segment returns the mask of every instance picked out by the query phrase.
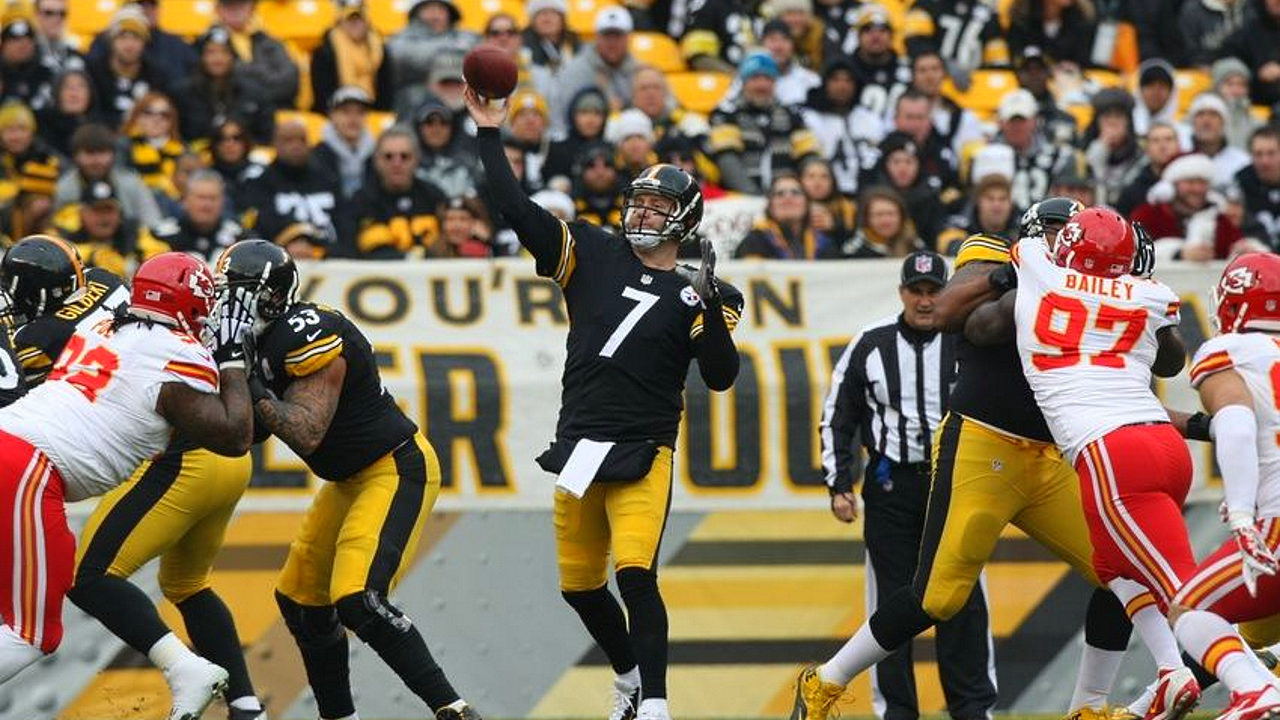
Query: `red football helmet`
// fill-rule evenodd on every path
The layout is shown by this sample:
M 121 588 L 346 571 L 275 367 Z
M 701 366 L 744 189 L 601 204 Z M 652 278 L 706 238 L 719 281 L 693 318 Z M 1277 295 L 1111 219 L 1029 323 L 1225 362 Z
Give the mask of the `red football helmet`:
M 1131 273 L 1136 245 L 1134 232 L 1129 222 L 1112 210 L 1096 207 L 1082 210 L 1071 217 L 1059 232 L 1053 255 L 1055 263 L 1088 275 L 1112 278 Z
M 1250 253 L 1238 256 L 1228 264 L 1214 289 L 1218 330 L 1225 333 L 1249 330 L 1280 331 L 1280 256 L 1269 253 Z
M 186 253 L 166 252 L 153 257 L 140 265 L 133 278 L 129 310 L 132 314 L 178 328 L 198 339 L 213 308 L 216 294 L 213 274 L 205 263 Z

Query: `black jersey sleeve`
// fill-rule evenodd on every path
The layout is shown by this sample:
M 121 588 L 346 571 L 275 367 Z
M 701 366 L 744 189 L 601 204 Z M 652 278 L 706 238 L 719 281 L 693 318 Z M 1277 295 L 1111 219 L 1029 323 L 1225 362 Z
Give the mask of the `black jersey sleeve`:
M 18 365 L 27 385 L 34 387 L 45 380 L 63 347 L 74 331 L 74 324 L 61 322 L 50 316 L 45 316 L 22 325 L 14 335 L 12 348 Z
M 322 369 L 342 354 L 344 349 L 343 329 L 343 318 L 336 311 L 307 303 L 298 303 L 276 321 L 261 351 L 275 377 L 290 380 L 311 375 Z
M 529 199 L 512 171 L 503 149 L 500 134 L 497 128 L 480 128 L 477 137 L 480 158 L 484 167 L 486 181 L 501 214 L 515 232 L 519 241 L 534 256 L 538 274 L 552 279 L 562 286 L 567 285 L 577 262 L 573 238 L 566 224 Z
M 710 389 L 720 391 L 730 389 L 739 371 L 739 356 L 731 334 L 741 317 L 744 301 L 741 292 L 727 283 L 716 280 L 720 293 L 719 301 L 708 303 L 706 307 L 694 320 L 690 329 L 690 336 L 694 343 L 700 374 Z

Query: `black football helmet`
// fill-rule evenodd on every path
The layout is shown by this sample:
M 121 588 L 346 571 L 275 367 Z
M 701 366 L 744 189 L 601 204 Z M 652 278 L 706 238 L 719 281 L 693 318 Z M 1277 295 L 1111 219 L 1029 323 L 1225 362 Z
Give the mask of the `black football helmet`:
M 295 301 L 300 280 L 296 264 L 282 247 L 261 239 L 247 239 L 231 245 L 220 255 L 215 268 L 219 288 L 252 287 L 257 295 L 255 332 L 259 332 L 269 324 L 284 314 Z
M 74 246 L 64 240 L 46 235 L 32 235 L 23 239 L 11 247 L 0 262 L 0 292 L 6 301 L 7 307 L 0 311 L 13 325 L 20 325 L 57 310 L 73 295 L 85 287 L 85 271 L 81 260 Z
M 687 172 L 671 164 L 657 164 L 646 169 L 633 179 L 625 190 L 623 213 L 623 232 L 627 240 L 637 249 L 646 250 L 658 246 L 662 241 L 673 240 L 680 244 L 692 239 L 703 217 L 704 203 L 698 182 Z M 676 206 L 666 215 L 666 221 L 661 229 L 631 228 L 628 219 L 634 212 L 657 212 L 651 209 L 635 207 L 635 197 L 642 194 L 653 194 L 671 198 Z
M 1051 224 L 1060 226 L 1065 225 L 1069 218 L 1086 208 L 1083 204 L 1072 198 L 1059 196 L 1047 198 L 1031 205 L 1020 218 L 1019 233 L 1020 237 L 1029 237 L 1042 235 L 1046 234 L 1046 226 Z M 1046 238 L 1052 247 L 1054 238 Z

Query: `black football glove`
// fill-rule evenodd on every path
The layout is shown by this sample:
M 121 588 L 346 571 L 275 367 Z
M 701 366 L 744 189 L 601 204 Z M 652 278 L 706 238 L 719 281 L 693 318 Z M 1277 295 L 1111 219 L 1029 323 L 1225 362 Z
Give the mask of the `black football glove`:
M 1186 422 L 1186 428 L 1185 435 L 1186 439 L 1208 442 L 1212 441 L 1211 432 L 1212 415 L 1202 411 L 1198 411 L 1190 416 Z
M 715 280 L 715 274 L 716 254 L 712 242 L 704 236 L 700 241 L 701 259 L 701 266 L 691 280 L 691 284 L 705 305 L 721 302 L 718 285 Z
M 1153 236 L 1143 228 L 1142 223 L 1134 223 L 1136 245 L 1132 270 L 1133 275 L 1140 278 L 1150 278 L 1154 273 L 1156 261 Z
M 1012 263 L 1006 263 L 992 271 L 988 276 L 989 283 L 996 291 L 1002 295 L 1009 290 L 1017 288 L 1018 282 L 1016 269 Z

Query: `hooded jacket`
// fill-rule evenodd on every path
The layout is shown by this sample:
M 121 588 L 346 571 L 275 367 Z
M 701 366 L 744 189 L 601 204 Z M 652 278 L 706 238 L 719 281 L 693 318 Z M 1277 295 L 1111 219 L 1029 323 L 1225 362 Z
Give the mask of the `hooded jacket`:
M 1236 31 L 1223 44 L 1219 56 L 1234 55 L 1247 64 L 1253 73 L 1250 85 L 1250 94 L 1253 104 L 1273 105 L 1280 100 L 1280 82 L 1264 82 L 1258 76 L 1258 69 L 1269 62 L 1280 62 L 1280 19 L 1266 11 L 1265 0 L 1252 0 L 1253 17 L 1249 23 Z
M 429 72 L 432 60 L 437 54 L 446 53 L 463 54 L 478 42 L 479 38 L 471 32 L 451 28 L 442 33 L 436 33 L 415 18 L 411 18 L 407 26 L 387 41 L 386 48 L 392 67 L 392 75 L 396 89 L 424 84 Z
M 1175 80 L 1172 84 L 1169 98 L 1163 107 L 1154 112 L 1148 109 L 1141 99 L 1140 91 L 1135 93 L 1136 102 L 1133 112 L 1133 117 L 1135 133 L 1139 136 L 1145 136 L 1153 121 L 1162 121 L 1172 124 L 1176 124 L 1177 112 L 1179 105 L 1179 91 Z M 1150 67 L 1161 67 L 1167 71 L 1169 77 L 1175 78 L 1175 70 L 1166 60 L 1159 58 L 1155 58 L 1144 61 L 1140 64 L 1137 71 L 1138 78 Z
M 1247 24 L 1255 13 L 1248 0 L 1186 0 L 1178 13 L 1178 28 L 1189 52 L 1189 64 L 1208 65 L 1219 56 L 1223 45 L 1231 35 Z
M 565 117 L 564 112 L 570 100 L 584 87 L 593 86 L 599 87 L 610 100 L 617 100 L 623 108 L 630 105 L 632 82 L 639 65 L 629 53 L 617 66 L 608 65 L 600 56 L 593 43 L 582 47 L 580 51 L 561 71 L 555 83 L 555 91 L 549 99 L 552 108 L 551 117 L 553 122 L 562 122 Z M 553 134 L 564 131 L 564 126 L 552 127 Z
M 810 89 L 801 112 L 805 124 L 817 138 L 823 158 L 829 161 L 839 192 L 848 195 L 855 194 L 859 187 L 859 177 L 874 167 L 879 157 L 878 146 L 886 131 L 882 117 L 857 103 L 856 97 L 851 105 L 839 106 L 831 100 L 825 89 L 825 82 L 835 71 L 844 70 L 856 74 L 849 58 L 839 56 L 827 62 L 822 74 L 822 83 Z

